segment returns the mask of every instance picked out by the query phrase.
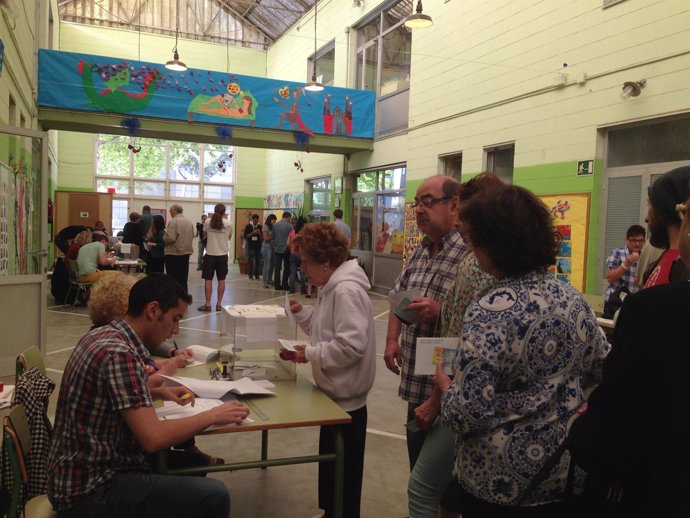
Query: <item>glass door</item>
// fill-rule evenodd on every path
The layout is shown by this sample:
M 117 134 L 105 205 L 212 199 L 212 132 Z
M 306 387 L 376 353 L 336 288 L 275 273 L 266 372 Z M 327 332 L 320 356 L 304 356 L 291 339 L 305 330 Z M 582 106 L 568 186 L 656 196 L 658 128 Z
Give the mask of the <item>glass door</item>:
M 3 338 L 3 345 L 0 349 L 0 375 L 11 375 L 16 370 L 14 366 L 16 355 L 30 346 L 38 346 L 42 351 L 45 347 L 45 315 L 47 295 L 46 263 L 48 252 L 47 222 L 46 218 L 48 162 L 46 133 L 38 131 L 0 125 L 0 333 Z

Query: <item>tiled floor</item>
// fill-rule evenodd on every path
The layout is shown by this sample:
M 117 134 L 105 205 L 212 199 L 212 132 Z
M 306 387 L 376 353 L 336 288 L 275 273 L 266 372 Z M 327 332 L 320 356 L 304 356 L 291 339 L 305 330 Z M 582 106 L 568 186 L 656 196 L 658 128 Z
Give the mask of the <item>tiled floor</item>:
M 408 470 L 404 431 L 406 405 L 397 396 L 398 377 L 386 370 L 383 359 L 388 313 L 386 297 L 371 293 L 374 308 L 377 342 L 377 378 L 368 400 L 368 426 L 362 506 L 362 518 L 387 517 L 399 518 L 408 514 L 406 493 Z M 319 514 L 317 503 L 317 468 L 315 463 L 295 466 L 275 467 L 264 470 L 248 470 L 212 475 L 227 483 L 232 499 L 232 516 L 245 518 L 310 517 Z M 50 307 L 48 313 L 47 366 L 49 375 L 59 386 L 62 370 L 76 342 L 91 327 L 84 307 Z M 180 345 L 196 343 L 216 347 L 226 344 L 229 338 L 220 335 L 221 325 L 218 312 L 205 313 L 195 310 L 203 298 L 203 285 L 198 271 L 191 271 L 189 289 L 194 301 L 176 339 Z M 227 460 L 257 460 L 260 452 L 260 432 L 200 437 L 196 442 L 203 450 Z M 263 288 L 263 283 L 232 272 L 228 277 L 223 304 L 282 304 L 285 293 Z M 318 428 L 304 428 L 291 430 L 276 430 L 269 433 L 269 455 L 291 456 L 315 453 L 318 440 Z M 309 366 L 298 366 L 298 373 L 310 377 Z M 57 394 L 56 388 L 51 409 L 52 414 Z M 314 300 L 301 298 L 306 305 Z

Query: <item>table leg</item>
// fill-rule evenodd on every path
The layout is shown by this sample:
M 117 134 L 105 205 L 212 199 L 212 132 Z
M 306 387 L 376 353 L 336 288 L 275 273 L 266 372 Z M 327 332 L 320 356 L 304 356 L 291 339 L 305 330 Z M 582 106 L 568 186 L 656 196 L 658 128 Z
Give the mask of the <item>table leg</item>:
M 156 474 L 167 474 L 167 460 L 168 448 L 160 450 L 157 454 L 157 467 Z
M 261 445 L 261 460 L 263 461 L 267 460 L 268 440 L 268 430 L 262 430 Z M 262 469 L 266 469 L 266 466 L 262 466 L 261 470 Z
M 334 435 L 335 453 L 336 456 L 334 464 L 334 486 L 333 509 L 333 518 L 342 518 L 344 482 L 344 443 L 342 429 L 340 425 L 331 426 Z

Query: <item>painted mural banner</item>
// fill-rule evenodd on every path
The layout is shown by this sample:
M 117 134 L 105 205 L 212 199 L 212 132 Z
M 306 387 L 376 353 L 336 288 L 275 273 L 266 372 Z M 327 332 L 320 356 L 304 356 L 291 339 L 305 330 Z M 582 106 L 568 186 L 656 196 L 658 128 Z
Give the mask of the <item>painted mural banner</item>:
M 373 138 L 376 101 L 374 92 L 326 86 L 322 92 L 306 92 L 304 83 L 262 78 L 225 72 L 195 69 L 190 68 L 183 72 L 168 71 L 163 64 L 69 52 L 40 49 L 38 103 L 42 107 L 109 113 L 262 128 L 295 131 L 309 135 L 313 134 Z
M 555 277 L 570 284 L 574 287 L 583 292 L 585 287 L 585 267 L 587 252 L 589 216 L 590 193 L 571 193 L 569 194 L 547 195 L 538 196 L 551 211 L 555 226 L 562 239 L 559 252 L 556 259 L 556 264 L 550 268 Z

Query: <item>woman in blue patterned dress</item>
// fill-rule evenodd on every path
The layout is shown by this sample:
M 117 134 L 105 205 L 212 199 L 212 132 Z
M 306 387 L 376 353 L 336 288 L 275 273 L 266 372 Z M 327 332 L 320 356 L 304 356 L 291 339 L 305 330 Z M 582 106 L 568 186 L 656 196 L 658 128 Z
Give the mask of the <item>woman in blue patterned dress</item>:
M 555 261 L 560 242 L 549 211 L 537 197 L 522 187 L 505 186 L 479 193 L 460 207 L 461 231 L 466 242 L 471 245 L 481 269 L 497 278 L 496 286 L 467 308 L 459 351 L 454 364 L 454 381 L 443 373 L 441 364 L 437 370 L 437 383 L 443 392 L 441 413 L 444 424 L 459 433 L 454 473 L 463 518 L 503 517 L 509 508 L 515 506 L 532 478 L 564 439 L 573 420 L 586 398 L 585 391 L 598 380 L 609 347 L 591 309 L 577 290 L 556 278 L 548 269 Z M 513 513 L 512 518 L 557 516 L 567 476 L 568 455 Z

